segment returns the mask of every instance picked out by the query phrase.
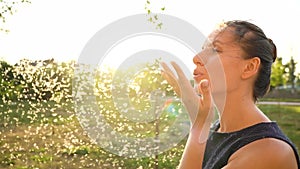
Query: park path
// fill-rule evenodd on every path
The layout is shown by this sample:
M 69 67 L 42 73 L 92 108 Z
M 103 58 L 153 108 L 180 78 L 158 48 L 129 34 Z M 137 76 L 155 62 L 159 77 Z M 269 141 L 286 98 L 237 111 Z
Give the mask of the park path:
M 260 101 L 262 102 L 258 102 L 257 104 L 264 105 L 287 105 L 296 106 L 300 106 L 300 102 L 285 102 L 271 101 Z

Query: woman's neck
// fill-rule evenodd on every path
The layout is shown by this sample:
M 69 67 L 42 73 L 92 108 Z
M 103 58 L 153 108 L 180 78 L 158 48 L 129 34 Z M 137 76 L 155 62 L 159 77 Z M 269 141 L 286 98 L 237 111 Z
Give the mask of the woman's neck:
M 214 97 L 215 105 L 216 105 L 219 112 L 220 127 L 219 131 L 222 132 L 228 132 L 237 131 L 255 124 L 262 122 L 266 122 L 270 121 L 257 107 L 252 99 L 252 95 L 240 95 L 242 94 L 238 92 L 234 94 L 233 93 L 229 94 L 227 92 L 225 99 L 224 98 L 224 94 L 223 96 L 219 95 L 216 97 Z

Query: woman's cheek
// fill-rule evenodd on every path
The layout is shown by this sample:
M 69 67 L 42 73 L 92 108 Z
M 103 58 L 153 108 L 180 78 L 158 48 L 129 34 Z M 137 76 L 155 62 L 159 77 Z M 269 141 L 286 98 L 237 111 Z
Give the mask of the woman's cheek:
M 224 68 L 222 63 L 220 59 L 215 59 L 212 63 L 212 61 L 207 64 L 206 66 L 207 74 L 211 83 L 212 92 L 225 92 L 227 89 L 227 81 L 226 77 L 225 68 Z

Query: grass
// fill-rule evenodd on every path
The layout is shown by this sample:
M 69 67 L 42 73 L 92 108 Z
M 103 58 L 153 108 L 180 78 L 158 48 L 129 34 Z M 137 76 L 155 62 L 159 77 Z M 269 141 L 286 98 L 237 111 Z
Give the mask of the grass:
M 34 106 L 34 110 L 27 102 L 3 106 L 0 112 L 0 154 L 0 168 L 18 168 L 23 169 L 46 168 L 64 168 L 68 169 L 77 168 L 101 168 L 105 169 L 124 168 L 154 168 L 155 164 L 155 156 L 144 158 L 127 158 L 115 155 L 107 151 L 92 143 L 87 134 L 81 127 L 75 115 L 68 111 L 63 111 L 60 109 L 50 110 L 49 107 L 56 107 L 51 103 L 47 103 L 43 106 Z M 158 155 L 158 163 L 161 168 L 173 168 L 178 165 L 184 147 L 185 139 L 171 150 Z
M 61 109 L 50 109 L 56 106 L 52 103 L 47 103 L 36 105 L 34 109 L 26 103 L 18 103 L 10 106 L 6 105 L 1 107 L 0 118 L 0 168 L 32 169 L 39 168 L 65 168 L 69 169 L 76 168 L 127 169 L 144 168 L 155 168 L 156 161 L 154 156 L 146 158 L 127 158 L 118 156 L 106 151 L 91 142 L 86 132 L 82 130 L 76 117 L 72 112 Z M 279 125 L 286 134 L 295 144 L 299 149 L 300 145 L 300 106 L 258 105 L 273 121 L 277 121 Z M 183 139 L 180 143 L 173 148 L 159 155 L 158 156 L 158 165 L 160 169 L 176 168 L 178 164 L 182 154 L 186 139 Z
M 300 106 L 291 106 L 273 105 L 261 105 L 259 106 L 263 111 L 271 120 L 276 121 L 281 128 L 287 136 L 291 139 L 298 149 L 299 152 L 300 148 Z

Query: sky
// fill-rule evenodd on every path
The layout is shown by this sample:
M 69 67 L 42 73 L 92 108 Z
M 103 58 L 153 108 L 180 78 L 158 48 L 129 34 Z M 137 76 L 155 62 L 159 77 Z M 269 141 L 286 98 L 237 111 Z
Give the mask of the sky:
M 19 7 L 17 13 L 7 19 L 5 27 L 9 29 L 9 33 L 0 33 L 0 59 L 5 60 L 13 64 L 24 58 L 35 60 L 41 60 L 53 58 L 58 61 L 62 61 L 77 60 L 81 52 L 86 44 L 93 35 L 107 25 L 121 18 L 135 14 L 146 13 L 145 8 L 146 0 L 75 0 L 32 0 L 31 4 L 26 5 Z M 300 14 L 300 0 L 253 0 L 249 1 L 233 0 L 211 0 L 207 1 L 199 0 L 150 0 L 149 8 L 154 12 L 161 12 L 159 8 L 166 7 L 162 13 L 174 16 L 182 19 L 193 25 L 206 35 L 210 33 L 216 25 L 222 21 L 237 19 L 246 20 L 253 22 L 263 29 L 266 35 L 274 41 L 278 49 L 278 56 L 283 57 L 283 61 L 287 62 L 292 55 L 299 63 L 297 68 L 300 72 L 300 26 L 296 23 Z M 186 61 L 188 57 L 181 55 Z M 192 56 L 189 61 L 192 63 Z

